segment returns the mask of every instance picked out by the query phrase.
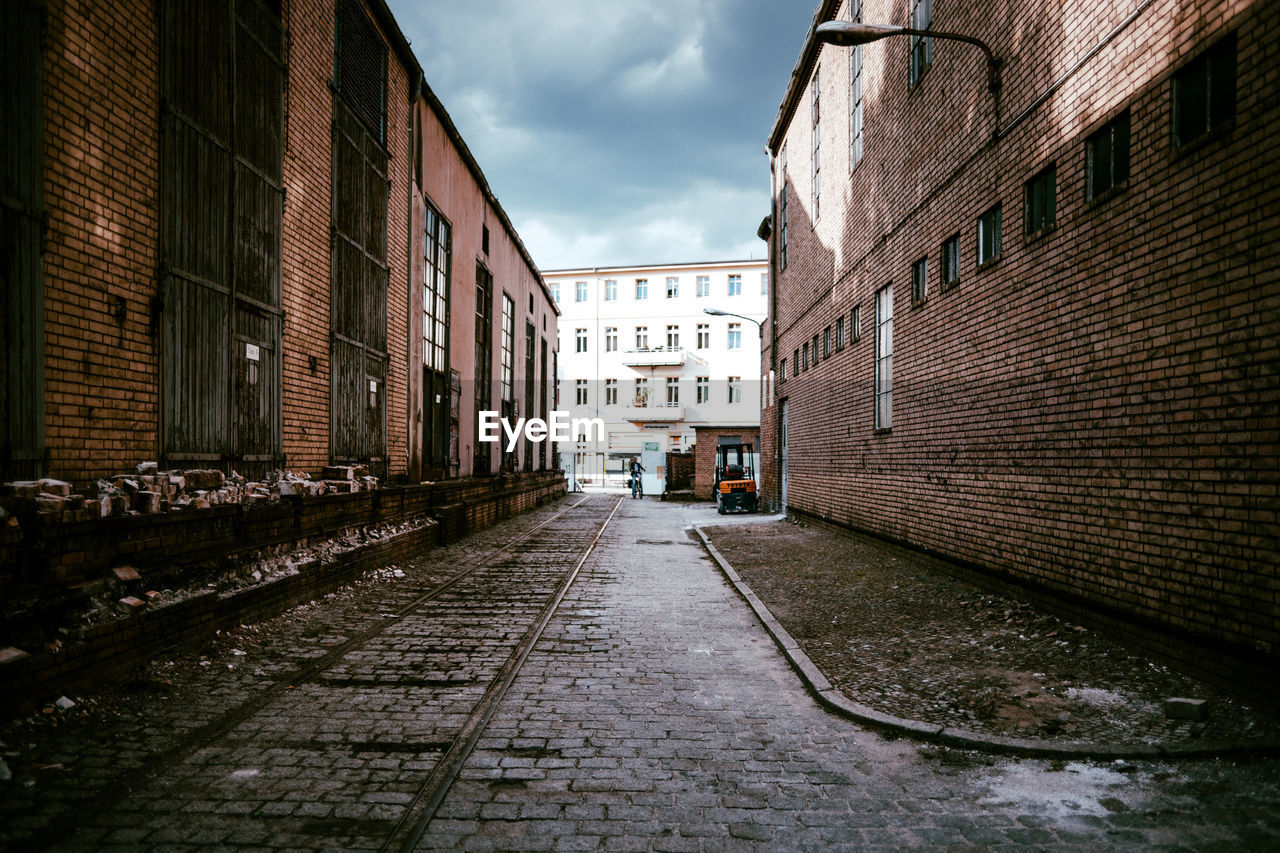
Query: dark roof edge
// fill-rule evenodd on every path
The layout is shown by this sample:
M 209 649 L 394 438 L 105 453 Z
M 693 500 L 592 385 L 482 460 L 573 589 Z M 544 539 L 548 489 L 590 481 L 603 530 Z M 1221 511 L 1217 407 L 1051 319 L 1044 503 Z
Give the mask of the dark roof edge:
M 395 51 L 409 72 L 410 86 L 408 97 L 412 97 L 418 82 L 421 87 L 421 96 L 434 112 L 480 188 L 487 202 L 494 210 L 500 222 L 543 291 L 554 312 L 559 316 L 561 311 L 551 298 L 549 289 L 531 255 L 487 181 L 480 167 L 442 103 L 426 81 L 424 72 L 413 50 L 385 0 L 368 0 L 369 6 L 375 11 Z
M 818 25 L 834 19 L 840 5 L 840 0 L 822 0 L 815 12 L 800 53 L 791 75 L 788 85 L 766 144 L 766 152 L 776 154 L 794 116 L 801 95 L 808 85 L 821 46 L 814 38 L 814 31 Z

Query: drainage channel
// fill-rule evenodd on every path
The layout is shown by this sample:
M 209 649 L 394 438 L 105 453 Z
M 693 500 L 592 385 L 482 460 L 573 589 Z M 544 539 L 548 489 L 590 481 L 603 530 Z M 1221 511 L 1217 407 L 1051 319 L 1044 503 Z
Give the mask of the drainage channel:
M 386 842 L 401 836 L 417 841 L 523 662 L 619 506 L 619 499 L 601 522 L 599 503 L 584 498 L 464 562 L 452 575 L 294 671 L 275 678 L 273 683 L 186 735 L 172 747 L 151 757 L 144 765 L 76 805 L 77 820 L 62 822 L 41 840 L 55 845 L 79 823 L 107 813 L 144 784 L 157 782 L 199 752 L 217 749 L 229 737 L 255 727 L 279 700 L 309 687 L 339 693 L 387 687 L 445 688 L 458 684 L 489 685 L 456 736 L 433 739 L 430 750 L 413 748 L 414 754 L 435 753 L 440 759 Z M 454 672 L 422 675 L 423 661 L 410 661 L 414 677 L 389 682 L 384 675 L 392 667 L 378 660 L 382 644 L 398 633 L 397 645 L 422 658 L 441 648 L 439 637 L 433 645 L 415 636 L 415 626 L 438 623 L 446 638 L 450 625 L 462 619 L 464 625 L 494 624 L 495 614 L 489 605 L 502 589 L 507 595 L 508 635 L 516 634 L 513 623 L 522 613 L 534 617 L 513 647 L 499 636 L 489 659 L 506 658 L 500 666 L 485 666 L 468 678 Z M 391 738 L 376 742 L 389 751 L 409 748 Z M 369 829 L 385 823 L 365 821 Z M 420 655 L 413 649 L 421 645 L 426 651 Z

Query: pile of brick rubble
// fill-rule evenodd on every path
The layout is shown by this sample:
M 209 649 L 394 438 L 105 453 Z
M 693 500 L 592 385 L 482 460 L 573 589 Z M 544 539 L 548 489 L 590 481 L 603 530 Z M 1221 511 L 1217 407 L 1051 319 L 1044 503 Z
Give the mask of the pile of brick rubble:
M 369 475 L 367 466 L 327 466 L 317 480 L 308 474 L 280 470 L 269 472 L 262 480 L 250 481 L 234 472 L 226 476 L 221 470 L 203 469 L 160 471 L 155 461 L 138 464 L 136 471 L 97 481 L 89 495 L 74 493 L 70 483 L 52 479 L 0 483 L 0 522 L 16 524 L 16 517 L 36 515 L 68 521 L 83 521 L 101 518 L 206 508 L 224 504 L 255 504 L 292 496 L 314 496 L 377 490 L 379 479 Z

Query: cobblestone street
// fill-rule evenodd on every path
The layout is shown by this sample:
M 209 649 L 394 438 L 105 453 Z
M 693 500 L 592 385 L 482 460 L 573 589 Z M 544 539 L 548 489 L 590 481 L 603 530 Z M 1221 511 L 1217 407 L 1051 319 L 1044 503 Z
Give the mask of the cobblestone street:
M 369 849 L 665 850 L 883 848 L 1262 849 L 1280 846 L 1280 760 L 1117 762 L 1018 760 L 885 737 L 821 710 L 689 530 L 694 523 L 717 524 L 714 508 L 624 499 L 574 495 L 402 567 L 403 577 L 372 582 L 221 641 L 199 656 L 157 662 L 139 682 L 79 707 L 100 709 L 53 726 L 39 716 L 0 727 L 10 779 L 0 782 L 0 837 L 11 850 Z M 602 524 L 604 531 L 517 672 L 509 657 Z M 464 759 L 453 784 L 433 787 L 453 755 Z M 504 670 L 515 673 L 505 696 L 490 692 Z M 456 752 L 469 725 L 478 736 L 473 752 Z M 486 726 L 472 712 L 497 695 Z M 428 599 L 464 566 L 476 571 Z

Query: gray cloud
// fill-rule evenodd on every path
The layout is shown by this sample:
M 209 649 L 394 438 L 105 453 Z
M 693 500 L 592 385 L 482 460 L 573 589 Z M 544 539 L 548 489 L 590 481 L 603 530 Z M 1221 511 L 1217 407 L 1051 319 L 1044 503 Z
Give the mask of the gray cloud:
M 769 175 L 762 147 L 813 13 L 814 0 L 649 0 L 617 5 L 564 0 L 499 0 L 465 3 L 394 1 L 389 2 L 426 73 L 538 263 L 545 268 L 764 256 L 764 245 L 755 236 L 756 225 L 768 211 Z

